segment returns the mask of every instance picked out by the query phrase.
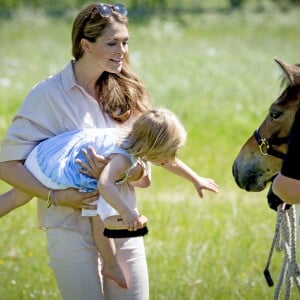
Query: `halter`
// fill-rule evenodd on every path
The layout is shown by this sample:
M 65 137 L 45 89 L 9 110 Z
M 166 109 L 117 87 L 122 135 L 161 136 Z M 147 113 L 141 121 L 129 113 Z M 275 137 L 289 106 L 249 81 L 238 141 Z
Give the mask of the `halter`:
M 283 144 L 287 144 L 288 142 L 289 136 L 285 137 L 273 138 L 266 139 L 268 138 L 262 138 L 259 133 L 258 129 L 256 129 L 253 134 L 256 140 L 259 147 L 260 151 L 263 155 L 271 155 L 280 159 L 284 159 L 286 155 L 285 153 L 278 151 L 274 149 L 274 146 L 279 146 Z

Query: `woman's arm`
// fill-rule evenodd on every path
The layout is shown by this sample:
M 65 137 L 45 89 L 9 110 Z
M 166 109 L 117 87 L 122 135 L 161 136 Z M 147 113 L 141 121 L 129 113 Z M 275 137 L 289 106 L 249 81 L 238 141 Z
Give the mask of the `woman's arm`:
M 193 184 L 197 191 L 199 196 L 202 198 L 203 196 L 203 189 L 205 189 L 214 192 L 218 192 L 218 187 L 214 180 L 209 178 L 205 178 L 201 177 L 184 163 L 184 162 L 177 158 L 176 157 L 175 162 L 167 163 L 161 166 L 165 169 L 176 175 L 181 177 L 189 181 Z
M 0 178 L 9 184 L 32 196 L 36 196 L 43 199 L 47 199 L 47 196 L 50 190 L 44 186 L 32 176 L 30 172 L 26 169 L 21 161 L 7 161 L 0 163 Z
M 8 161 L 0 163 L 0 179 L 15 187 L 21 191 L 31 196 L 35 196 L 42 199 L 47 200 L 50 190 L 39 182 L 25 167 L 21 161 Z M 55 190 L 55 204 L 60 206 L 64 206 L 78 209 L 83 208 L 92 209 L 96 209 L 96 205 L 88 204 L 98 199 L 98 190 L 90 193 L 82 193 L 75 189 L 71 189 L 59 190 Z

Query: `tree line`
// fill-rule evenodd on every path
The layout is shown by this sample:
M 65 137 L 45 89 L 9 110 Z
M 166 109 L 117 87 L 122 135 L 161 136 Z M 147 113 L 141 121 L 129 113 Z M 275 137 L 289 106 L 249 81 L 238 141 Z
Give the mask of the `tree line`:
M 9 15 L 18 9 L 39 9 L 53 15 L 65 15 L 68 9 L 78 9 L 82 7 L 87 3 L 92 2 L 85 0 L 0 0 L 0 16 Z M 187 0 L 122 0 L 115 2 L 125 3 L 132 14 L 137 16 L 146 14 L 157 13 L 167 9 L 164 13 L 173 12 L 179 13 L 184 10 L 188 8 L 191 11 L 201 11 L 202 6 L 201 3 L 205 3 L 206 0 L 191 1 Z M 226 0 L 225 3 L 227 2 L 226 7 L 224 7 L 224 1 L 213 0 L 216 9 L 220 9 L 221 4 L 223 9 L 241 9 L 246 3 L 254 0 Z M 262 6 L 267 1 L 272 2 L 281 7 L 287 7 L 300 4 L 300 0 L 256 0 L 257 6 Z

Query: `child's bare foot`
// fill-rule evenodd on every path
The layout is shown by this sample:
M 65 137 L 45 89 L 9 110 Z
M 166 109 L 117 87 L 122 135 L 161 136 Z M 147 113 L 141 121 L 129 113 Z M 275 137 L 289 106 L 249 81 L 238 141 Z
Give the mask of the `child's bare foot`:
M 121 287 L 125 289 L 128 289 L 128 285 L 124 274 L 122 270 L 118 264 L 115 265 L 110 267 L 106 267 L 108 266 L 104 265 L 101 271 L 102 275 L 114 281 Z

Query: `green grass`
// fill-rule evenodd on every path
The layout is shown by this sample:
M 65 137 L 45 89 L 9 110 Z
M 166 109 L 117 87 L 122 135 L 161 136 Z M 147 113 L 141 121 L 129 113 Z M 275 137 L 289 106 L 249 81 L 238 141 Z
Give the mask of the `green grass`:
M 149 219 L 149 234 L 145 239 L 149 267 L 151 300 L 220 299 L 272 299 L 274 288 L 269 288 L 262 275 L 273 235 L 275 223 L 275 213 L 267 208 L 265 193 L 247 193 L 237 188 L 231 174 L 231 165 L 241 146 L 263 118 L 270 104 L 279 93 L 278 72 L 272 57 L 277 56 L 291 63 L 299 61 L 299 8 L 283 14 L 273 9 L 262 13 L 246 12 L 222 13 L 210 12 L 189 15 L 152 17 L 141 23 L 132 22 L 130 28 L 131 37 L 130 42 L 131 59 L 133 67 L 146 83 L 156 105 L 168 107 L 177 113 L 187 129 L 189 136 L 187 145 L 180 153 L 180 157 L 203 176 L 215 178 L 220 186 L 220 193 L 216 195 L 206 193 L 203 200 L 197 198 L 192 186 L 158 168 L 153 168 L 153 184 L 149 189 L 138 191 L 140 209 Z M 0 20 L 0 35 L 2 39 L 0 50 L 0 137 L 3 137 L 12 117 L 33 85 L 43 78 L 60 70 L 70 58 L 70 36 L 71 18 L 64 20 L 51 19 L 44 16 L 23 12 L 12 19 Z M 46 244 L 44 233 L 36 229 L 36 217 L 35 200 L 0 220 L 0 299 L 60 299 L 58 290 L 50 269 L 47 265 Z M 282 254 L 276 253 L 271 266 L 274 282 L 280 270 Z M 0 182 L 0 192 L 7 190 L 8 186 Z M 293 299 L 298 296 L 294 290 Z

